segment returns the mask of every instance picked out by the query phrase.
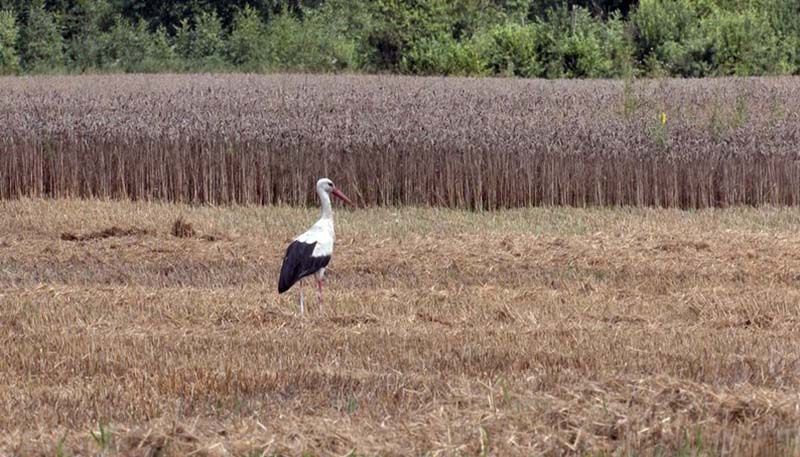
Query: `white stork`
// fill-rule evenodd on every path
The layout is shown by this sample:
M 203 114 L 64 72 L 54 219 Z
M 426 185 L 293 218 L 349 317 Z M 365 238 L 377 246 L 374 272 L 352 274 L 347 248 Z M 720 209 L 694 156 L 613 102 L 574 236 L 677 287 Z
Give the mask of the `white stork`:
M 317 283 L 318 291 L 317 295 L 320 303 L 322 302 L 322 293 L 324 272 L 332 256 L 335 238 L 333 215 L 331 204 L 331 194 L 352 205 L 351 201 L 335 187 L 332 181 L 327 178 L 321 178 L 316 185 L 316 190 L 321 201 L 321 217 L 312 227 L 294 239 L 287 249 L 284 257 L 279 279 L 278 290 L 279 294 L 288 290 L 296 283 L 307 276 L 314 275 Z M 304 314 L 304 298 L 301 286 L 300 293 L 300 313 Z

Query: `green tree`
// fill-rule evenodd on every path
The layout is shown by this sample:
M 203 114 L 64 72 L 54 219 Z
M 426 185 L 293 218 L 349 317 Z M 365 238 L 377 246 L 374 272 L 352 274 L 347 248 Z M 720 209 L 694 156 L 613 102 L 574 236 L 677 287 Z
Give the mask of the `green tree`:
M 51 72 L 63 68 L 64 60 L 64 45 L 58 20 L 56 16 L 45 9 L 43 0 L 33 0 L 29 8 L 27 21 L 21 35 L 22 63 L 26 70 L 36 72 Z
M 218 61 L 224 52 L 224 46 L 223 29 L 221 21 L 216 12 L 207 13 L 206 11 L 200 13 L 196 20 L 193 44 L 194 57 L 199 60 L 214 61 Z
M 232 29 L 227 41 L 227 52 L 229 62 L 239 68 L 247 70 L 262 70 L 267 60 L 267 42 L 263 23 L 257 11 L 248 5 L 235 16 Z
M 158 26 L 151 38 L 150 49 L 149 63 L 147 63 L 148 68 L 157 69 L 160 71 L 175 71 L 180 70 L 183 66 L 172 42 L 164 26 Z
M 164 29 L 160 28 L 153 34 L 148 31 L 147 24 L 144 20 L 140 20 L 134 25 L 124 18 L 117 16 L 113 26 L 102 38 L 102 54 L 103 68 L 115 71 L 132 72 L 153 72 L 174 69 L 175 55 L 169 43 Z
M 16 22 L 15 14 L 9 10 L 4 10 L 0 12 L 0 75 L 16 74 L 19 70 L 19 58 L 17 54 L 16 48 L 19 32 Z
M 83 71 L 93 68 L 98 68 L 102 66 L 102 36 L 114 23 L 111 4 L 106 0 L 76 0 L 65 19 L 66 54 L 71 66 Z
M 225 41 L 223 35 L 223 28 L 220 19 L 215 12 L 202 11 L 194 19 L 193 27 L 188 20 L 183 20 L 176 33 L 175 41 L 178 53 L 184 60 L 189 69 L 198 70 L 210 70 L 224 68 Z

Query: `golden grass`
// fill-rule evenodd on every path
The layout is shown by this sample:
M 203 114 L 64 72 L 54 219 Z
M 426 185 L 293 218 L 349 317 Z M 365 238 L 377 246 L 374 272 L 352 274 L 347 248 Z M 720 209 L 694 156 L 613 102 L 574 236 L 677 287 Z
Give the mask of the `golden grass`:
M 638 455 L 791 455 L 799 452 L 800 322 L 800 209 L 659 210 L 539 209 L 484 213 L 415 208 L 338 211 L 338 245 L 328 276 L 326 305 L 320 308 L 312 298 L 306 317 L 296 316 L 296 295 L 277 296 L 276 282 L 285 243 L 315 219 L 317 210 L 247 207 L 223 208 L 125 202 L 20 200 L 0 202 L 0 431 L 0 452 L 21 455 L 287 455 L 427 455 L 562 455 L 636 450 Z M 196 236 L 181 238 L 170 233 L 178 216 L 193 227 Z

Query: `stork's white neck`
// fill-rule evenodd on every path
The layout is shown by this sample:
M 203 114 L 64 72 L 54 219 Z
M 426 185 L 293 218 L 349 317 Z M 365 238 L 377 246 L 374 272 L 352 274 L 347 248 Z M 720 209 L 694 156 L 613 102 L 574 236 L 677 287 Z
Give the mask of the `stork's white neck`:
M 321 219 L 332 219 L 333 215 L 330 196 L 329 193 L 325 192 L 324 190 L 318 189 L 318 194 L 320 198 L 321 204 Z

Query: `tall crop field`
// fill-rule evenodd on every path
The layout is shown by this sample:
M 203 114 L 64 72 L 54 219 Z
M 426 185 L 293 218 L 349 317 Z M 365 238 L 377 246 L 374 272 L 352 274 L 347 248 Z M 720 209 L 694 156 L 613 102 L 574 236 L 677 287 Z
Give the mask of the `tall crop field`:
M 736 205 L 797 205 L 800 201 L 800 78 L 633 81 L 558 81 L 367 76 L 247 75 L 175 75 L 0 78 L 0 199 L 27 196 L 83 196 L 219 203 L 307 204 L 313 201 L 312 182 L 327 174 L 364 205 L 424 205 L 486 209 L 543 205 L 639 205 L 691 208 Z

